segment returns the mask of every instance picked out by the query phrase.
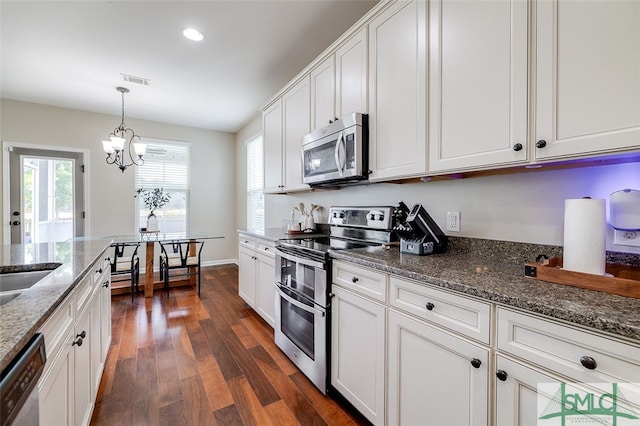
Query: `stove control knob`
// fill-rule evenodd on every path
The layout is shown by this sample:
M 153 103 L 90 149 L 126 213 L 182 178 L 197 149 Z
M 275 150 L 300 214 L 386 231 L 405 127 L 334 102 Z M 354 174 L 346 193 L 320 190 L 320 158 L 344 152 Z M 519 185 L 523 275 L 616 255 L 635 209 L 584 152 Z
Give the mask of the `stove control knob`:
M 369 214 L 368 217 L 369 220 L 373 220 L 375 219 L 375 215 L 373 214 Z

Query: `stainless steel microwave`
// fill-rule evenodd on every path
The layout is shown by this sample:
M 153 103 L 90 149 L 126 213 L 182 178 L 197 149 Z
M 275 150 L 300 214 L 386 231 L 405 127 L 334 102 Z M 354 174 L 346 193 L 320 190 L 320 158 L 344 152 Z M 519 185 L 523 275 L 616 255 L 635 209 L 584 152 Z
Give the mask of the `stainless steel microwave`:
M 319 186 L 325 184 L 338 184 L 346 182 L 368 179 L 368 114 L 354 113 L 336 120 L 328 125 L 315 130 L 303 138 L 302 152 L 303 170 L 303 182 L 312 186 Z

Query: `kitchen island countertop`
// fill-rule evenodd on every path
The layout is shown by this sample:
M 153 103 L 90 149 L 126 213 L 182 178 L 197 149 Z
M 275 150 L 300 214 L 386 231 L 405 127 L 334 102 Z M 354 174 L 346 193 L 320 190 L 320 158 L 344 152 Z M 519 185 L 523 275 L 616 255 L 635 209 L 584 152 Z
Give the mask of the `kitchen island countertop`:
M 398 247 L 384 248 L 377 247 L 338 251 L 331 251 L 331 257 L 338 260 L 343 260 L 425 283 L 473 296 L 503 305 L 513 307 L 606 332 L 640 344 L 640 299 L 619 296 L 602 292 L 551 283 L 524 276 L 524 264 L 518 261 L 508 260 L 455 252 L 422 256 L 400 253 Z
M 37 331 L 63 300 L 88 273 L 93 263 L 98 260 L 111 243 L 110 238 L 81 241 L 70 241 L 54 243 L 4 245 L 0 263 L 3 272 L 15 272 L 50 268 L 59 265 L 48 278 L 42 280 L 23 292 L 16 298 L 0 307 L 0 372 L 4 369 Z

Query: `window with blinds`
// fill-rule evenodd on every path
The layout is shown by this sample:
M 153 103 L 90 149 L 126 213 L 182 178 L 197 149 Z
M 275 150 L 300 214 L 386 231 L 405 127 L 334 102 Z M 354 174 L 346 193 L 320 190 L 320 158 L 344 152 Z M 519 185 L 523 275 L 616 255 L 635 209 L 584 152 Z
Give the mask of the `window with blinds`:
M 136 167 L 135 181 L 136 189 L 141 188 L 149 190 L 156 188 L 162 188 L 165 193 L 171 194 L 171 198 L 168 204 L 154 212 L 158 220 L 158 227 L 161 233 L 184 233 L 188 231 L 188 212 L 190 196 L 189 187 L 189 170 L 190 144 L 181 142 L 161 141 L 150 139 L 143 139 L 143 143 L 147 144 L 147 149 L 144 159 L 144 165 Z M 149 213 L 138 196 L 136 207 L 137 211 L 138 227 L 145 227 Z
M 246 142 L 247 158 L 247 229 L 264 230 L 265 225 L 263 185 L 263 143 L 262 136 L 259 136 Z

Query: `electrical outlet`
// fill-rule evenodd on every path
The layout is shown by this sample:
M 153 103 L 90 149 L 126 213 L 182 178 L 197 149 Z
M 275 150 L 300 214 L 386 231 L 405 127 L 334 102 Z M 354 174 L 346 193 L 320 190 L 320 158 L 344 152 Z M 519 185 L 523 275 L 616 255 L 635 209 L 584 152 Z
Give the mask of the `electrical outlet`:
M 447 212 L 446 231 L 460 232 L 460 213 L 459 211 L 457 212 Z
M 640 247 L 640 232 L 636 231 L 626 231 L 614 230 L 614 245 L 622 245 L 627 246 Z

